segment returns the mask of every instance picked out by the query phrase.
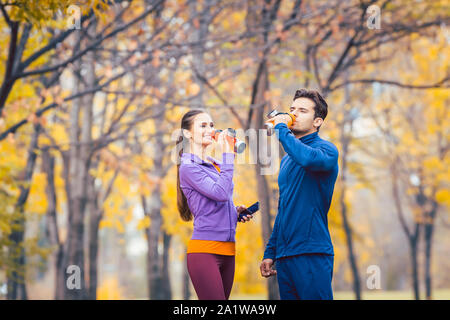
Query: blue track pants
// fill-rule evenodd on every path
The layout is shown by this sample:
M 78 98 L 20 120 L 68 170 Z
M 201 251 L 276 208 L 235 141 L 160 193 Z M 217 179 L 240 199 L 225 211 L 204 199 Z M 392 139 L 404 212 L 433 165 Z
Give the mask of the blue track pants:
M 331 286 L 333 270 L 334 256 L 322 254 L 305 254 L 301 255 L 287 257 L 276 260 L 276 264 L 277 276 L 281 300 L 333 300 L 332 286 Z

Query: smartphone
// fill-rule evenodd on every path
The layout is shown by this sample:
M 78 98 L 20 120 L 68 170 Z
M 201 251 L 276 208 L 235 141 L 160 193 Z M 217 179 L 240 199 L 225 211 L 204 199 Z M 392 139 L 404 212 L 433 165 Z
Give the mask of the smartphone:
M 245 210 L 240 213 L 238 219 L 238 221 L 241 221 L 243 217 L 249 215 L 249 214 L 253 214 L 259 210 L 259 202 L 256 202 Z

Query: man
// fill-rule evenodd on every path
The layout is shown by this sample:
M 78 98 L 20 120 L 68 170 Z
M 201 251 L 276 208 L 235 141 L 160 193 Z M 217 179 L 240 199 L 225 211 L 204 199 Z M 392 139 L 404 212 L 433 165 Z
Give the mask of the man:
M 279 197 L 278 210 L 272 234 L 266 247 L 260 269 L 262 277 L 268 277 L 277 274 L 281 299 L 334 299 L 331 285 L 334 259 L 334 253 L 329 231 L 327 215 L 330 206 L 335 183 L 338 173 L 338 150 L 333 144 L 320 138 L 318 134 L 319 129 L 327 115 L 328 107 L 326 102 L 317 91 L 302 89 L 297 91 L 289 111 L 297 117 L 290 129 L 286 126 L 290 116 L 286 114 L 277 115 L 274 119 L 275 131 L 278 138 L 287 154 L 281 160 L 278 181 L 280 193 Z M 276 260 L 277 270 L 271 269 Z

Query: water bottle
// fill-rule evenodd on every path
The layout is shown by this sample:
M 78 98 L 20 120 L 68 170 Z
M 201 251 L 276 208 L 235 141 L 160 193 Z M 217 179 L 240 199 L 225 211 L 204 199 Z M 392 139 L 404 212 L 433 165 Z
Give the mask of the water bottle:
M 233 139 L 234 148 L 234 152 L 238 153 L 242 153 L 245 149 L 246 147 L 246 143 L 236 138 L 236 130 L 232 128 L 228 128 L 226 132 L 227 135 Z M 217 129 L 219 130 L 215 130 L 214 140 L 217 141 L 217 140 L 219 133 L 223 131 L 224 130 Z

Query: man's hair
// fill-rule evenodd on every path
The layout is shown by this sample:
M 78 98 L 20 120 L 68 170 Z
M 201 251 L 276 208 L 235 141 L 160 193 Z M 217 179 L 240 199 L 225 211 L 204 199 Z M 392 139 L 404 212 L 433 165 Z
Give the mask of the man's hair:
M 328 106 L 326 102 L 320 94 L 319 92 L 314 90 L 300 89 L 295 92 L 295 95 L 293 101 L 297 99 L 302 97 L 307 98 L 311 100 L 315 103 L 314 110 L 315 111 L 314 118 L 318 117 L 323 119 L 324 121 L 326 117 L 328 112 Z M 318 132 L 320 128 L 320 125 L 317 130 Z

